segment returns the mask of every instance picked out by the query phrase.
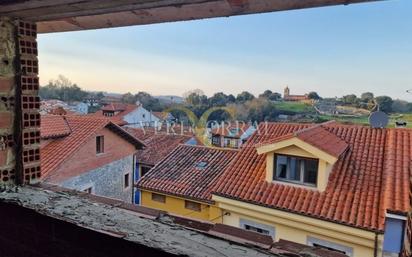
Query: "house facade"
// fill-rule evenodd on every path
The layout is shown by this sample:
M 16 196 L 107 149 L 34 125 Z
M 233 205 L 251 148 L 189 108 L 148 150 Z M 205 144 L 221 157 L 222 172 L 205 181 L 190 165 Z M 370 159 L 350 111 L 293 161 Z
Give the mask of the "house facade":
M 68 188 L 125 201 L 131 203 L 133 198 L 133 179 L 135 168 L 135 152 L 143 147 L 142 143 L 124 130 L 107 119 L 84 116 L 65 116 L 47 115 L 42 117 L 41 130 L 41 151 L 42 181 Z
M 218 181 L 212 193 L 215 204 L 224 214 L 218 222 L 271 236 L 277 241 L 283 239 L 337 251 L 353 257 L 396 256 L 402 251 L 405 231 L 406 214 L 410 207 L 409 190 L 409 183 L 412 155 L 412 131 L 405 129 L 375 129 L 366 127 L 343 125 L 331 122 L 318 125 L 273 123 L 262 125 L 241 150 Z
M 104 106 L 97 112 L 93 116 L 110 118 L 109 119 L 113 122 L 121 126 L 125 126 L 137 128 L 149 126 L 152 127 L 157 126 L 161 123 L 161 119 L 155 115 L 150 111 L 144 108 L 140 103 L 132 104 L 115 103 L 111 103 Z
M 257 129 L 253 125 L 247 124 L 224 124 L 217 127 L 211 129 L 209 133 L 209 143 L 213 146 L 217 147 L 230 148 L 240 148 L 246 141 L 255 131 Z
M 221 219 L 221 211 L 214 204 L 211 198 L 211 191 L 216 181 L 221 175 L 223 171 L 230 163 L 236 154 L 237 150 L 206 147 L 203 146 L 179 145 L 150 171 L 138 181 L 137 185 L 141 192 L 141 205 L 147 207 L 163 210 L 171 213 L 179 215 L 207 221 L 216 222 Z

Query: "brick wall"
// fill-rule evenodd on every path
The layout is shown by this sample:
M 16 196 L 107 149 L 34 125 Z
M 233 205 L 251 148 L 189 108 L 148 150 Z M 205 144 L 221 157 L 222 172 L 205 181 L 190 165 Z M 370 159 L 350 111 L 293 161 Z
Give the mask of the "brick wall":
M 40 176 L 40 159 L 39 152 L 40 134 L 39 130 L 40 124 L 40 117 L 38 111 L 40 104 L 40 100 L 38 96 L 39 83 L 38 78 L 37 43 L 36 41 L 37 29 L 35 24 L 16 20 L 12 20 L 0 17 L 0 182 L 10 182 L 27 183 L 36 181 Z
M 57 175 L 52 177 L 53 181 L 61 182 L 81 173 L 99 168 L 110 163 L 132 155 L 136 152 L 136 148 L 118 135 L 106 128 L 104 128 L 95 135 L 104 135 L 104 153 L 96 155 L 96 140 L 95 136 L 91 137 L 78 151 L 62 163 L 56 172 L 52 172 Z
M 12 204 L 6 203 L 0 203 L 0 256 L 5 257 L 50 257 L 54 256 L 65 257 L 107 257 L 111 256 L 116 257 L 143 256 L 147 257 L 160 256 L 176 256 L 149 247 L 121 239 L 121 235 L 113 235 L 105 234 L 77 226 L 67 222 L 42 215 L 32 210 Z

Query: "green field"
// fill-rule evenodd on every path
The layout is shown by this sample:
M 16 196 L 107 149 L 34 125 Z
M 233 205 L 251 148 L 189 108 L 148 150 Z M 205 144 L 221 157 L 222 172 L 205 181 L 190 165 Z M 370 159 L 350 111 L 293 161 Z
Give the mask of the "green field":
M 319 115 L 320 118 L 324 120 L 334 120 L 338 122 L 345 123 L 350 123 L 354 124 L 367 125 L 369 124 L 368 117 L 369 116 L 351 117 L 343 117 L 335 116 L 323 115 Z
M 325 120 L 335 120 L 339 122 L 346 123 L 350 123 L 364 125 L 369 125 L 369 123 L 368 116 L 354 117 L 343 117 L 333 116 L 323 115 L 319 115 L 319 117 Z M 395 122 L 401 120 L 405 121 L 407 122 L 407 126 L 408 128 L 412 128 L 412 114 L 392 114 L 391 113 L 388 127 L 395 127 Z
M 274 104 L 276 109 L 287 112 L 292 112 L 296 113 L 314 115 L 316 116 L 316 112 L 312 105 L 300 102 L 276 102 Z M 348 117 L 331 115 L 318 115 L 317 117 L 321 119 L 326 121 L 331 120 L 336 120 L 337 122 L 364 125 L 369 125 L 369 116 Z M 394 127 L 396 121 L 402 120 L 407 122 L 407 127 L 412 129 L 412 112 L 407 114 L 391 114 L 388 127 Z
M 276 102 L 275 104 L 275 108 L 279 110 L 294 112 L 299 113 L 313 113 L 315 112 L 314 108 L 311 105 L 300 102 Z

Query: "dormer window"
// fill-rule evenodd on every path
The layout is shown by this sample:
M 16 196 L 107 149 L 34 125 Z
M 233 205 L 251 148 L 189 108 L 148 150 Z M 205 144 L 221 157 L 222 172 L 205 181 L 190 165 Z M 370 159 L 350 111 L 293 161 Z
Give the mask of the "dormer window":
M 316 159 L 294 156 L 274 154 L 274 165 L 273 180 L 283 181 L 292 183 L 305 185 L 312 186 L 316 186 L 317 181 L 319 161 L 320 160 Z

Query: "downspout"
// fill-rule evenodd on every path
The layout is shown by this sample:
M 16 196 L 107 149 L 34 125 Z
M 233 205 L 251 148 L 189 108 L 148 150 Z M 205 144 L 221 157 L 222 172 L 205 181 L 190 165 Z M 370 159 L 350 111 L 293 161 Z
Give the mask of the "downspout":
M 379 233 L 375 232 L 375 236 L 374 251 L 374 257 L 378 257 L 378 234 Z

